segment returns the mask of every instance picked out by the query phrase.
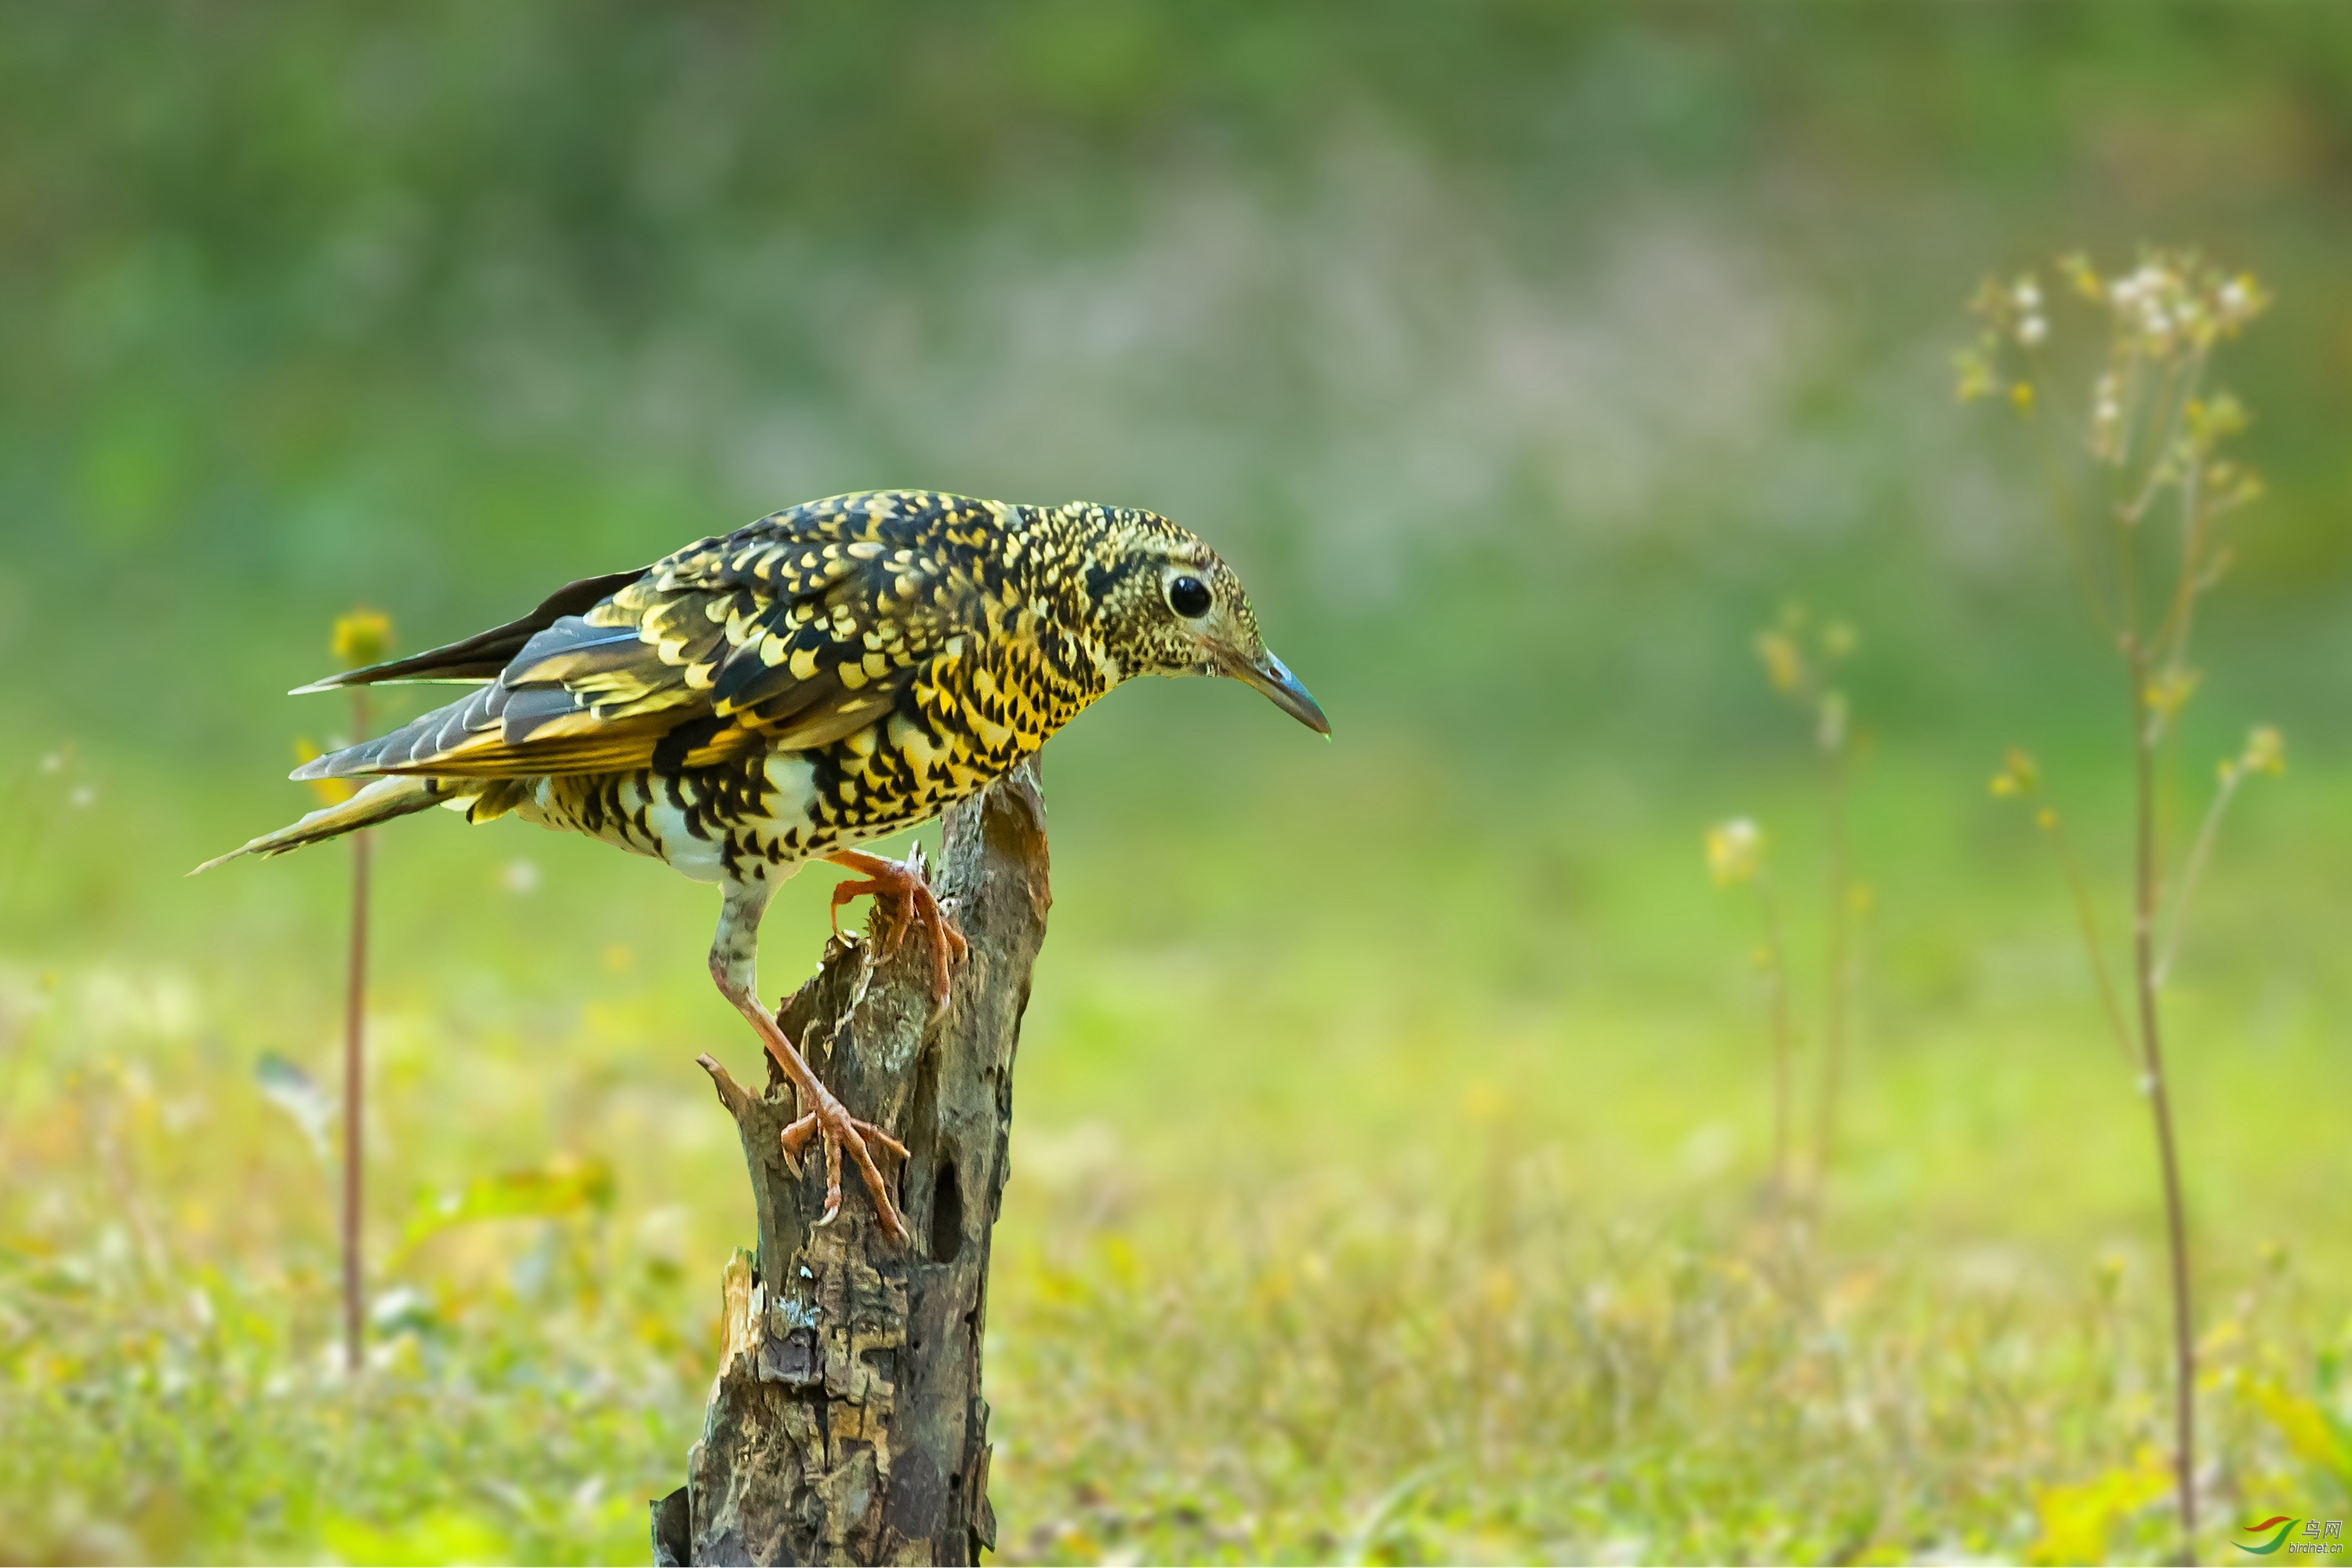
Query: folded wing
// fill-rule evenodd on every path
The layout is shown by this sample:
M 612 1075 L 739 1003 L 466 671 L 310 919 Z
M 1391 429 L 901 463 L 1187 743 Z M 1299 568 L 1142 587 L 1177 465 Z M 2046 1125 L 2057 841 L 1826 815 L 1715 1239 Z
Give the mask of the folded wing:
M 805 749 L 840 739 L 887 714 L 927 664 L 985 622 L 986 601 L 948 534 L 987 526 L 980 504 L 931 495 L 889 495 L 812 503 L 686 549 L 638 574 L 590 581 L 617 585 L 593 603 L 580 604 L 577 584 L 530 616 L 457 645 L 343 679 L 477 679 L 493 651 L 511 654 L 474 693 L 383 736 L 306 763 L 297 779 L 373 773 L 493 778 L 705 765 L 761 751 Z

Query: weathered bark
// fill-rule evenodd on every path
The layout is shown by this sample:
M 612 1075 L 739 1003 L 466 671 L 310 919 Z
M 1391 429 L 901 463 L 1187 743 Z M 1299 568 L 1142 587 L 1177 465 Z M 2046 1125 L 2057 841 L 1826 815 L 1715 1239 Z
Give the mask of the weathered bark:
M 722 1102 L 738 1121 L 758 1207 L 759 1253 L 739 1252 L 724 1274 L 726 1342 L 685 1488 L 652 1504 L 656 1563 L 973 1563 L 996 1532 L 986 1493 L 990 1451 L 981 1358 L 991 1237 L 1007 1168 L 1013 1058 L 1050 900 L 1043 799 L 1031 766 L 947 814 L 937 890 L 971 944 L 946 1008 L 933 1016 L 931 956 L 919 926 L 886 955 L 861 940 L 833 940 L 818 973 L 779 1010 L 786 1031 L 853 1114 L 891 1130 L 910 1150 L 895 1179 L 912 1244 L 887 1241 L 853 1168 L 839 1215 L 823 1227 L 824 1159 L 813 1142 L 796 1178 L 781 1157 L 781 1131 L 796 1115 L 793 1094 L 772 1066 L 765 1092 L 755 1097 L 706 1058 Z

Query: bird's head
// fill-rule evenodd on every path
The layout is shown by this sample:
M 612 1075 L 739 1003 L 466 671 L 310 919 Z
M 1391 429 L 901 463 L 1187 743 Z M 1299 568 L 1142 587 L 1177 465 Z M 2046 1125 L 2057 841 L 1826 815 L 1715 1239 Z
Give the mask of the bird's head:
M 1118 680 L 1145 674 L 1228 676 L 1255 689 L 1286 712 L 1320 734 L 1331 733 L 1328 719 L 1307 690 L 1264 645 L 1248 595 L 1233 570 L 1202 540 L 1155 513 L 1139 510 L 1085 508 L 1098 522 L 1084 578 L 1088 606 Z

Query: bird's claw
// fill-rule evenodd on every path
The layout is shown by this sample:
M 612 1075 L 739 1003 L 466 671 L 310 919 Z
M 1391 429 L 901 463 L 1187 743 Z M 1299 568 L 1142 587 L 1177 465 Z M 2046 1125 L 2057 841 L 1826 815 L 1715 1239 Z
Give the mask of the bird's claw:
M 969 944 L 952 920 L 944 912 L 928 879 L 918 847 L 904 863 L 857 851 L 839 851 L 824 857 L 832 863 L 859 873 L 861 879 L 843 882 L 834 889 L 829 913 L 835 935 L 839 934 L 838 914 L 842 906 L 861 896 L 874 896 L 887 931 L 882 951 L 895 956 L 908 927 L 919 921 L 929 934 L 934 960 L 934 995 L 942 1003 L 950 994 L 952 967 L 968 957 Z
M 851 1116 L 838 1100 L 820 1089 L 817 1103 L 782 1131 L 782 1155 L 795 1178 L 803 1174 L 802 1152 L 813 1138 L 821 1143 L 824 1154 L 827 1183 L 824 1211 L 818 1225 L 830 1225 L 838 1214 L 843 1195 L 843 1152 L 846 1148 L 876 1207 L 879 1226 L 890 1239 L 904 1241 L 908 1235 L 869 1146 L 877 1144 L 905 1160 L 908 1149 L 882 1128 Z

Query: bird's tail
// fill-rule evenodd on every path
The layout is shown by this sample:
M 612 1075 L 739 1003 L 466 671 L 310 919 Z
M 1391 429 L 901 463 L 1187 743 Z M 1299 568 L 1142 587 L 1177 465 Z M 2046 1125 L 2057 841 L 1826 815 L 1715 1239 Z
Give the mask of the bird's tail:
M 239 847 L 195 868 L 191 876 L 247 855 L 269 856 L 284 853 L 432 806 L 469 792 L 468 782 L 400 775 L 375 779 L 346 800 L 308 814 L 287 826 L 255 838 Z

